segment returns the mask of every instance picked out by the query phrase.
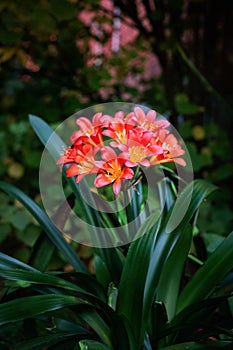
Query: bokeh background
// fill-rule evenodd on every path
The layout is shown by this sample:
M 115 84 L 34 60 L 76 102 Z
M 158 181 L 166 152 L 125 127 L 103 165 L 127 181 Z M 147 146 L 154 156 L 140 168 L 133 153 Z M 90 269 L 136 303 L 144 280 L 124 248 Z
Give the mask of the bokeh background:
M 232 227 L 232 177 L 233 173 L 232 158 L 233 96 L 232 80 L 233 74 L 233 47 L 232 34 L 233 2 L 229 0 L 115 0 L 40 0 L 36 2 L 28 0 L 1 0 L 0 7 L 0 174 L 2 180 L 15 184 L 40 203 L 38 172 L 43 147 L 37 139 L 28 121 L 28 114 L 41 116 L 54 128 L 70 115 L 91 105 L 108 102 L 125 101 L 145 105 L 165 115 L 178 130 L 185 141 L 191 156 L 196 178 L 203 178 L 219 186 L 219 190 L 201 207 L 196 234 L 196 255 L 202 260 L 213 251 Z M 41 230 L 19 203 L 0 192 L 0 250 L 27 262 L 34 257 L 32 252 L 42 234 Z M 92 249 L 77 246 L 78 253 L 92 269 Z M 49 268 L 70 268 L 63 265 L 62 257 L 55 253 L 50 262 Z

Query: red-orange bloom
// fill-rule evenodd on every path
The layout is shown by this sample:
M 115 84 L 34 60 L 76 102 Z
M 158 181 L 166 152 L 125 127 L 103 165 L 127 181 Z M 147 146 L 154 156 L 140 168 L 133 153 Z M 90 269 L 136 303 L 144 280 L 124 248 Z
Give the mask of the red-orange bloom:
M 122 180 L 127 180 L 131 179 L 134 175 L 133 170 L 124 165 L 125 160 L 117 156 L 117 155 L 111 147 L 105 146 L 101 151 L 103 161 L 96 161 L 95 164 L 100 168 L 100 172 L 97 176 L 94 183 L 97 188 L 99 188 L 113 183 L 113 190 L 116 196 L 120 193 L 121 185 Z
M 109 124 L 107 128 L 101 133 L 104 135 L 109 137 L 113 139 L 113 141 L 109 144 L 113 147 L 117 147 L 122 144 L 127 144 L 127 142 L 130 129 L 131 130 L 134 128 L 135 124 L 134 122 L 129 122 L 132 113 L 130 113 L 125 117 L 124 118 L 124 114 L 121 110 L 115 114 L 115 118 L 109 118 Z
M 76 176 L 77 176 L 76 181 L 78 183 L 85 176 L 89 174 L 97 173 L 98 169 L 95 164 L 95 155 L 98 149 L 94 149 L 91 145 L 87 144 L 85 144 L 85 145 L 73 148 L 69 148 L 63 153 L 65 154 L 61 156 L 57 162 L 57 164 L 65 165 L 66 164 L 72 164 L 66 171 L 66 173 L 67 177 Z
M 119 147 L 123 152 L 120 156 L 126 160 L 125 165 L 129 167 L 133 167 L 138 165 L 142 165 L 148 168 L 151 164 L 147 157 L 149 157 L 163 153 L 162 147 L 152 142 L 153 140 L 153 133 L 146 131 L 142 133 L 138 130 L 134 129 L 129 131 L 129 136 L 128 140 L 127 145 L 120 145 Z
M 68 164 L 71 163 L 76 162 L 77 152 L 77 150 L 73 148 L 69 147 L 65 149 L 63 154 L 61 154 L 61 155 L 55 164 L 63 166 L 64 164 Z
M 131 168 L 140 165 L 147 167 L 156 164 L 168 162 L 175 162 L 183 166 L 187 164 L 181 157 L 185 153 L 175 136 L 166 129 L 170 124 L 167 120 L 157 120 L 155 111 L 151 110 L 146 113 L 140 108 L 136 107 L 133 112 L 129 113 L 125 116 L 123 111 L 119 111 L 115 113 L 114 117 L 100 113 L 96 113 L 91 120 L 84 117 L 78 118 L 76 122 L 80 130 L 74 132 L 71 137 L 72 147 L 68 147 L 56 162 L 62 166 L 66 164 L 70 165 L 66 171 L 67 177 L 76 176 L 76 182 L 78 182 L 85 176 L 89 174 L 97 174 L 94 183 L 97 188 L 112 184 L 115 195 L 118 195 L 121 188 L 122 181 L 132 179 L 135 174 Z M 104 146 L 104 142 L 103 135 L 110 138 L 109 146 Z M 101 156 L 101 160 L 97 160 L 96 155 L 100 150 Z M 115 148 L 116 152 L 112 149 Z
M 136 125 L 138 130 L 146 130 L 152 132 L 157 132 L 161 129 L 167 128 L 170 124 L 167 120 L 163 119 L 160 119 L 156 120 L 156 111 L 152 110 L 149 110 L 146 114 L 140 107 L 136 107 L 134 110 L 133 114 L 130 119 L 130 121 Z
M 151 161 L 151 165 L 162 163 L 171 162 L 175 162 L 180 165 L 185 166 L 186 164 L 185 160 L 179 157 L 185 154 L 185 152 L 179 144 L 177 138 L 166 130 L 160 130 L 158 140 L 157 138 L 157 142 L 163 149 L 163 153 L 152 157 Z
M 98 146 L 103 146 L 103 142 L 101 128 L 103 125 L 103 118 L 102 113 L 97 113 L 92 117 L 92 122 L 88 119 L 84 117 L 81 117 L 77 119 L 76 124 L 79 126 L 80 130 L 74 132 L 71 137 L 71 141 L 73 145 L 79 145 L 83 143 L 89 143 L 95 147 Z

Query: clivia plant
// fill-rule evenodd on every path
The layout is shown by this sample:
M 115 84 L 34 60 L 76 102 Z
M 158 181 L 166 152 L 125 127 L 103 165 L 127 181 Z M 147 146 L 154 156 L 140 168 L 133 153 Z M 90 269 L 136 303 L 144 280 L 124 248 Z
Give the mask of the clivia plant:
M 50 126 L 38 117 L 30 116 L 30 122 L 37 135 L 53 158 L 64 189 L 65 200 L 74 216 L 79 216 L 78 224 L 73 222 L 62 202 L 48 209 L 45 197 L 44 210 L 17 187 L 0 181 L 0 188 L 21 202 L 39 223 L 44 232 L 35 252 L 38 267 L 27 264 L 0 252 L 0 274 L 4 284 L 1 294 L 0 317 L 2 348 L 22 350 L 30 349 L 135 350 L 231 349 L 233 345 L 233 279 L 231 271 L 233 267 L 233 233 L 230 233 L 205 262 L 199 261 L 192 253 L 191 248 L 198 218 L 198 210 L 202 203 L 217 187 L 202 180 L 188 181 L 180 176 L 189 164 L 186 148 L 171 129 L 168 121 L 157 117 L 155 112 L 137 106 L 130 111 L 119 110 L 113 113 L 103 113 L 98 111 L 90 118 L 82 116 L 77 119 L 70 137 L 70 146 L 66 145 Z M 79 243 L 84 243 L 93 247 L 95 272 L 92 276 L 69 241 L 67 235 Z M 56 271 L 46 271 L 49 257 L 56 246 L 72 268 L 72 272 Z M 198 267 L 194 273 L 187 274 L 190 261 L 194 261 Z M 24 335 L 8 339 L 7 335 L 17 331 Z M 169 164 L 176 165 L 177 172 Z M 69 232 L 70 226 L 75 232 Z

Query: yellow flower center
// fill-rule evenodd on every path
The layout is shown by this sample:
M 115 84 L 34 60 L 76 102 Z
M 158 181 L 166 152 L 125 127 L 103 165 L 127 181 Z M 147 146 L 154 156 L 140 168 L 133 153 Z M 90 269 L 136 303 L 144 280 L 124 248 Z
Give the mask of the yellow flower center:
M 144 159 L 148 156 L 148 152 L 146 148 L 142 146 L 132 146 L 129 151 L 130 155 L 130 161 L 135 162 L 133 163 L 139 162 Z
M 127 142 L 127 136 L 126 129 L 121 130 L 123 131 L 118 131 L 115 133 L 117 137 L 117 142 L 120 144 L 126 144 Z
M 90 158 L 84 158 L 78 165 L 81 174 L 83 173 L 87 173 L 91 171 L 93 169 L 94 163 L 94 158 L 92 157 Z
M 122 170 L 120 165 L 115 160 L 111 162 L 112 166 L 113 167 L 108 166 L 110 167 L 106 168 L 106 176 L 112 181 L 114 181 L 120 179 L 120 178 L 122 174 Z

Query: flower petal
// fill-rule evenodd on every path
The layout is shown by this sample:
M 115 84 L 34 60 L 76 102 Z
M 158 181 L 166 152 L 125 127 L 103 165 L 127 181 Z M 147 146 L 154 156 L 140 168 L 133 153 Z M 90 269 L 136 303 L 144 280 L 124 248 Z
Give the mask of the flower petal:
M 115 195 L 117 196 L 119 194 L 121 187 L 121 181 L 115 181 L 113 184 L 113 190 Z
M 94 185 L 98 188 L 105 186 L 113 182 L 114 180 L 109 179 L 109 177 L 108 177 L 103 173 L 100 174 L 95 178 Z
M 141 124 L 145 119 L 145 114 L 143 110 L 139 107 L 135 107 L 134 112 L 137 118 L 139 124 Z
M 117 156 L 115 152 L 111 147 L 107 146 L 106 146 L 101 149 L 101 156 L 104 161 L 106 161 L 106 162 L 114 159 L 118 157 Z
M 125 167 L 123 171 L 122 179 L 127 180 L 131 179 L 134 175 L 134 174 L 133 170 L 127 167 Z
M 92 124 L 91 121 L 84 117 L 81 117 L 77 119 L 76 122 L 76 123 L 84 133 L 92 128 Z
M 102 114 L 103 113 L 99 112 L 97 113 L 93 116 L 93 117 L 92 121 L 94 126 L 96 127 L 97 126 L 101 126 L 102 120 Z
M 152 110 L 149 110 L 146 116 L 146 117 L 150 123 L 153 123 L 156 117 L 156 111 Z
M 184 159 L 180 158 L 174 158 L 174 162 L 182 166 L 186 166 L 186 161 Z
M 142 166 L 149 167 L 151 165 L 149 160 L 148 159 L 144 159 L 139 162 Z
M 80 169 L 79 169 L 78 165 L 71 165 L 66 171 L 66 176 L 69 177 L 77 175 L 80 173 Z

